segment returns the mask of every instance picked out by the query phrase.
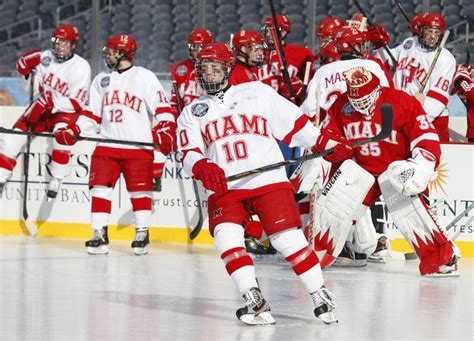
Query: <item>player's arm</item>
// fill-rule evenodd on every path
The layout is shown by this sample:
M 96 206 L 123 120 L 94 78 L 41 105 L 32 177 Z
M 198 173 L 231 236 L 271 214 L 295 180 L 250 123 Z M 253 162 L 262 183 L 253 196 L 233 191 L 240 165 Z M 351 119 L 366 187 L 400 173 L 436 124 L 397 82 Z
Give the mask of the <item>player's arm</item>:
M 70 87 L 69 92 L 69 96 L 63 96 L 60 92 L 56 91 L 53 92 L 53 100 L 54 106 L 53 113 L 59 112 L 64 113 L 78 113 L 83 110 L 88 97 L 88 92 L 91 80 L 91 69 L 89 63 L 85 62 L 81 64 L 81 70 L 76 70 L 72 68 L 68 70 L 68 84 Z
M 315 116 L 317 109 L 318 105 L 317 101 L 318 101 L 319 96 L 317 96 L 317 91 L 319 91 L 319 86 L 318 73 L 316 73 L 309 83 L 308 86 L 307 91 L 307 95 L 304 101 L 301 105 L 300 107 L 304 114 L 306 114 L 309 118 L 313 118 Z

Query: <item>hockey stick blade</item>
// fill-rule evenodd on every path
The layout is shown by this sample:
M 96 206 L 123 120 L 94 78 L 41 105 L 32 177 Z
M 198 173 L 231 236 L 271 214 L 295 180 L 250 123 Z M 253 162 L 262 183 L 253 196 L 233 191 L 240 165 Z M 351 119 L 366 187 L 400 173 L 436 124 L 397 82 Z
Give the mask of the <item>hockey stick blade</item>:
M 203 222 L 203 215 L 200 198 L 199 193 L 199 189 L 196 181 L 194 179 L 193 182 L 193 187 L 197 201 L 198 201 L 198 221 L 196 225 L 193 229 L 190 234 L 190 239 L 193 240 L 198 236 L 202 228 Z
M 234 181 L 254 175 L 276 169 L 284 166 L 296 164 L 328 155 L 334 152 L 334 148 L 330 148 L 313 154 L 304 155 L 296 159 L 291 159 L 268 165 L 227 177 L 228 182 Z M 353 148 L 358 147 L 366 144 L 383 140 L 391 135 L 393 124 L 393 110 L 391 105 L 385 102 L 381 107 L 381 114 L 382 118 L 381 131 L 375 136 L 361 141 L 353 142 Z

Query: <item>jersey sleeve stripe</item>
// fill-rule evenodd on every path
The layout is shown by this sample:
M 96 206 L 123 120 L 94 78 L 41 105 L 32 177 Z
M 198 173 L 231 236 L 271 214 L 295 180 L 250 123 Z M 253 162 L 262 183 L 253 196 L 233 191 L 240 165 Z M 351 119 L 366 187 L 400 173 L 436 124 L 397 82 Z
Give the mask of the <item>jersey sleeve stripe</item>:
M 94 121 L 98 124 L 101 124 L 101 118 L 95 115 L 90 111 L 85 110 L 81 112 L 81 116 L 82 115 Z
M 296 134 L 304 127 L 305 127 L 306 123 L 308 123 L 308 116 L 307 116 L 304 114 L 303 113 L 295 122 L 294 127 L 292 131 L 284 137 L 283 142 L 287 144 L 288 145 L 290 144 L 293 137 Z
M 449 104 L 448 103 L 448 98 L 445 96 L 439 93 L 432 90 L 431 90 L 427 92 L 427 97 L 430 97 L 436 100 L 437 100 L 445 105 Z
M 428 140 L 434 141 L 438 141 L 439 143 L 439 138 L 438 134 L 434 133 L 426 133 L 421 135 L 412 141 L 411 140 L 410 146 L 410 150 L 412 150 L 421 142 Z

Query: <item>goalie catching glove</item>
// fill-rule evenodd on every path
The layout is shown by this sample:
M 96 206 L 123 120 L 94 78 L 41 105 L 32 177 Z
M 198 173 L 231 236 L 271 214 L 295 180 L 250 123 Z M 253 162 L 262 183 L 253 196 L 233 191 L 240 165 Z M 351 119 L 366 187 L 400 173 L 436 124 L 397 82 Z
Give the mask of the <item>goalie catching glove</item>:
M 208 190 L 215 192 L 216 195 L 222 195 L 228 191 L 226 176 L 224 170 L 210 160 L 208 159 L 202 159 L 195 163 L 192 170 L 193 174 L 193 178 L 201 181 L 204 187 Z
M 392 162 L 388 167 L 388 177 L 390 182 L 397 191 L 402 194 L 407 196 L 416 195 L 422 192 L 427 188 L 429 181 L 433 178 L 435 174 L 436 158 L 429 152 L 423 149 L 415 148 L 412 153 L 413 157 L 406 160 Z

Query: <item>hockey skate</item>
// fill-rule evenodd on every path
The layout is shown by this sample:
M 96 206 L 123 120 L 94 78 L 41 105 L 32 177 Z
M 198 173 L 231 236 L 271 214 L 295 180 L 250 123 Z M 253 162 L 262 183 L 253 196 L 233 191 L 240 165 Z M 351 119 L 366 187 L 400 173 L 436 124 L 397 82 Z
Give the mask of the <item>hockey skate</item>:
M 245 307 L 240 308 L 236 311 L 236 315 L 238 319 L 247 325 L 262 325 L 275 324 L 275 320 L 271 314 L 271 309 L 267 302 L 263 297 L 261 292 L 259 288 L 253 287 L 243 295 L 245 302 Z
M 260 240 L 249 235 L 245 235 L 245 243 L 246 251 L 249 253 L 256 255 L 272 255 L 276 254 L 276 249 L 274 249 L 271 245 L 269 246 L 264 245 Z
M 438 271 L 435 273 L 427 274 L 423 277 L 457 277 L 461 274 L 459 274 L 458 265 L 458 258 L 455 256 L 453 256 L 452 260 L 446 264 L 439 266 Z
M 89 254 L 93 255 L 108 254 L 108 249 L 107 245 L 109 244 L 108 233 L 108 227 L 104 226 L 102 229 L 94 230 L 94 234 L 92 238 L 85 243 L 86 249 Z
M 367 265 L 367 255 L 363 253 L 359 253 L 354 251 L 353 247 L 351 242 L 346 241 L 343 249 L 332 265 L 336 267 L 362 267 Z
M 47 191 L 47 201 L 52 201 L 55 199 L 56 199 L 58 193 L 62 182 L 62 180 L 54 177 L 52 177 L 49 183 Z
M 135 239 L 132 241 L 131 246 L 135 255 L 145 255 L 148 253 L 149 235 L 148 228 L 142 228 L 138 229 L 138 227 L 136 230 Z
M 321 288 L 314 292 L 310 294 L 313 301 L 315 307 L 314 312 L 315 316 L 320 319 L 326 324 L 330 324 L 339 323 L 336 317 L 335 312 L 336 305 L 334 301 L 335 295 L 323 286 Z
M 389 255 L 389 242 L 388 238 L 384 235 L 381 235 L 378 240 L 376 248 L 374 252 L 368 257 L 368 261 L 370 262 L 379 263 L 386 263 Z

